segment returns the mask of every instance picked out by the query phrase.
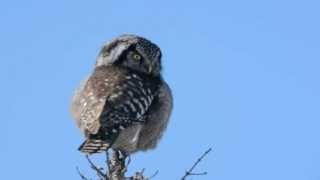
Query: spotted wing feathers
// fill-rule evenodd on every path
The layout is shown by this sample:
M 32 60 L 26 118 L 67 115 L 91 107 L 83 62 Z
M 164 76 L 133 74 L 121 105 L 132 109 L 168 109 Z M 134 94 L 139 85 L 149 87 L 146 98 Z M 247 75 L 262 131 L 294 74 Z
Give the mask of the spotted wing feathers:
M 82 90 L 78 96 L 78 103 L 80 107 L 78 111 L 78 124 L 85 133 L 87 137 L 87 139 L 80 148 L 82 152 L 91 153 L 102 151 L 111 146 L 115 139 L 122 130 L 137 123 L 145 123 L 145 115 L 151 105 L 158 87 L 157 84 L 158 80 L 147 80 L 143 79 L 138 75 L 120 68 L 104 66 L 102 66 L 95 69 L 94 73 L 90 76 Z M 93 138 L 93 135 L 98 136 Z

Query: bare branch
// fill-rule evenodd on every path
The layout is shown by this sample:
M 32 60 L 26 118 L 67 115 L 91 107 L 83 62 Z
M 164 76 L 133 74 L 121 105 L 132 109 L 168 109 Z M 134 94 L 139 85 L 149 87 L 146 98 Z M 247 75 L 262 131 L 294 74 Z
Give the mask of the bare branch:
M 189 173 L 190 176 L 196 176 L 207 175 L 209 173 L 205 172 L 201 172 L 203 173 Z
M 110 163 L 109 152 L 107 149 L 106 154 L 106 160 L 107 168 L 107 172 L 104 174 L 108 174 L 108 173 L 110 170 Z
M 117 150 L 114 150 L 112 153 L 111 158 L 109 161 L 109 165 L 110 167 L 108 175 L 109 179 L 114 180 L 123 180 L 125 176 L 125 171 L 126 173 L 127 169 L 125 161 L 127 156 L 122 152 Z
M 203 160 L 205 156 L 209 154 L 212 150 L 212 148 L 209 148 L 207 151 L 202 154 L 200 158 L 198 158 L 196 162 L 193 165 L 188 171 L 186 171 L 185 175 L 180 179 L 183 180 L 187 180 L 185 179 L 189 176 L 193 176 L 206 175 L 207 173 L 208 172 L 197 173 L 193 173 L 193 171 L 199 163 Z
M 159 172 L 159 170 L 157 170 L 153 175 L 148 178 L 150 180 L 157 176 Z
M 76 169 L 78 173 L 82 180 L 89 180 L 89 178 L 88 178 L 84 175 L 82 174 L 78 167 L 76 167 Z
M 126 179 L 130 180 L 148 180 L 148 178 L 145 178 L 144 175 L 145 168 L 143 168 L 139 173 L 139 171 L 135 173 L 135 175 Z
M 106 178 L 106 174 L 103 173 L 100 167 L 99 169 L 91 160 L 87 154 L 86 157 L 86 158 L 91 166 L 91 168 L 95 171 L 96 171 L 97 174 L 100 179 L 101 180 L 105 180 Z
M 150 180 L 154 178 L 154 177 L 158 175 L 159 171 L 156 171 L 152 176 L 148 177 L 144 176 L 145 168 L 140 171 L 136 172 L 133 176 L 127 177 L 125 177 L 125 174 L 129 165 L 131 162 L 131 158 L 124 153 L 120 151 L 116 150 L 112 150 L 112 153 L 110 157 L 108 152 L 106 152 L 106 163 L 107 169 L 105 173 L 103 171 L 104 169 L 97 166 L 92 162 L 88 155 L 86 157 L 92 169 L 96 172 L 99 179 L 100 180 Z M 212 150 L 212 148 L 210 148 L 202 154 L 194 163 L 190 169 L 186 171 L 184 175 L 181 179 L 181 180 L 185 180 L 190 176 L 198 176 L 207 175 L 207 172 L 203 172 L 197 173 L 198 172 L 193 172 L 194 170 L 198 165 Z M 78 174 L 79 174 L 82 180 L 91 180 L 82 174 L 77 167 Z
M 131 161 L 131 156 L 129 154 L 128 159 L 126 166 L 127 167 L 130 165 Z

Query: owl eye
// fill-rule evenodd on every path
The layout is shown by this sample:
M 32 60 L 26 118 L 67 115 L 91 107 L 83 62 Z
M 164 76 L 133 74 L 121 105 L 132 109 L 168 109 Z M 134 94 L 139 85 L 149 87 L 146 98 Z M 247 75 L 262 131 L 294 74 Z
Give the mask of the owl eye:
M 133 59 L 138 61 L 141 60 L 141 56 L 139 54 L 135 53 L 133 53 L 132 56 Z

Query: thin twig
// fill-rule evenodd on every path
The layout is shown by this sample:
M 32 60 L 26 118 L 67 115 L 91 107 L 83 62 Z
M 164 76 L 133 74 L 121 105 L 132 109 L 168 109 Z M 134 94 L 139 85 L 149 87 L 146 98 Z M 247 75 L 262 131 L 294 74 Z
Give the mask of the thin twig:
M 159 172 L 158 170 L 151 176 L 150 177 L 146 177 L 144 176 L 145 168 L 144 168 L 140 171 L 136 172 L 133 176 L 130 177 L 126 177 L 125 180 L 150 180 L 157 176 Z
M 193 165 L 188 171 L 186 171 L 185 175 L 180 179 L 182 180 L 186 180 L 187 177 L 190 176 L 202 175 L 206 175 L 207 173 L 208 172 L 198 173 L 193 173 L 193 171 L 198 164 L 202 161 L 205 156 L 209 154 L 212 150 L 212 148 L 210 148 L 205 152 L 203 153 L 201 157 L 197 159 L 197 160 Z
M 157 176 L 159 172 L 159 170 L 157 170 L 153 175 L 148 178 L 150 180 Z
M 156 171 L 153 175 L 149 177 L 145 177 L 144 175 L 145 169 L 143 169 L 139 172 L 136 172 L 134 176 L 125 178 L 125 176 L 124 175 L 128 167 L 131 162 L 131 160 L 130 156 L 126 156 L 126 155 L 119 151 L 113 151 L 111 157 L 111 159 L 108 152 L 106 152 L 106 158 L 107 168 L 106 173 L 103 173 L 104 168 L 100 168 L 94 164 L 87 154 L 86 158 L 91 166 L 91 167 L 97 174 L 100 180 L 125 180 L 123 179 L 130 180 L 150 180 L 154 178 L 154 177 L 158 175 L 159 171 Z M 196 176 L 207 175 L 207 172 L 195 173 L 194 170 L 198 165 L 212 150 L 212 148 L 210 148 L 202 154 L 195 162 L 189 170 L 187 170 L 181 180 L 186 180 L 188 176 Z M 81 173 L 78 167 L 77 168 L 78 174 L 79 174 L 82 180 L 91 180 Z M 128 159 L 127 161 L 126 163 L 126 159 Z
M 145 170 L 145 168 L 143 168 L 140 173 L 140 174 L 144 174 Z
M 196 176 L 207 175 L 209 173 L 205 172 L 201 172 L 203 173 L 189 173 L 190 176 Z
M 126 167 L 130 167 L 129 166 L 131 162 L 131 156 L 130 155 L 127 157 L 128 159 L 126 166 Z
M 92 169 L 95 170 L 98 176 L 101 180 L 105 180 L 106 176 L 107 175 L 103 173 L 100 168 L 97 167 L 91 160 L 87 154 L 86 157 L 86 158 L 90 164 Z
M 141 171 L 137 171 L 134 176 L 127 178 L 129 180 L 148 180 L 148 178 L 145 178 L 143 174 L 144 174 L 145 170 L 145 169 L 144 167 Z
M 109 152 L 107 149 L 106 154 L 106 158 L 107 168 L 107 172 L 104 174 L 108 174 L 108 173 L 110 170 L 110 161 Z
M 90 180 L 88 178 L 83 175 L 79 169 L 79 167 L 76 167 L 76 169 L 78 173 L 82 180 Z

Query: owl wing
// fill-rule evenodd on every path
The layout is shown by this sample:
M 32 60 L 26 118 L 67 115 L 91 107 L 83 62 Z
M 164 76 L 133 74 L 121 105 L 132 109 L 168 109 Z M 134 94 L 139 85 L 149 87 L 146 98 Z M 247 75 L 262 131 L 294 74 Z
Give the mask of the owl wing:
M 100 123 L 99 123 L 98 119 L 104 107 L 106 96 L 99 96 L 98 97 L 99 93 L 96 93 L 95 88 L 93 85 L 93 81 L 95 81 L 95 77 L 91 76 L 91 77 L 84 80 L 76 90 L 72 98 L 71 105 L 71 113 L 76 122 L 76 123 L 81 130 L 87 136 L 90 134 L 96 134 L 98 131 L 100 127 Z
M 105 131 L 117 134 L 122 130 L 134 124 L 139 124 L 145 122 L 145 115 L 152 103 L 157 89 L 156 83 L 152 82 L 147 82 L 135 74 L 129 73 L 124 75 L 117 84 L 114 88 L 113 92 L 108 96 L 102 114 L 101 112 L 100 121 L 101 126 Z
M 143 116 L 151 105 L 153 99 L 154 87 L 149 84 L 145 84 L 141 78 L 135 74 L 129 73 L 122 69 L 118 69 L 114 67 L 103 66 L 105 67 L 98 67 L 82 87 L 81 85 L 79 89 L 75 94 L 72 102 L 71 111 L 79 127 L 85 134 L 87 136 L 91 134 L 97 134 L 99 130 L 103 129 L 103 132 L 107 132 L 118 133 L 119 129 L 123 129 L 129 126 L 133 123 L 139 123 L 144 122 Z

